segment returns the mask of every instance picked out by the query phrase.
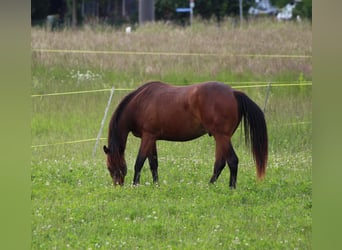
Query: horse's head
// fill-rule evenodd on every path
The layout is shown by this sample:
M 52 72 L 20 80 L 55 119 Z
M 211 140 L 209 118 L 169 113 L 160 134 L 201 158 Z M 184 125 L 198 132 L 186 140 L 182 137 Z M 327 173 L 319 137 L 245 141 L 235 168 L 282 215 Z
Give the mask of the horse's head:
M 111 177 L 113 181 L 114 186 L 119 185 L 124 185 L 124 179 L 127 173 L 127 168 L 126 163 L 124 157 L 117 152 L 115 152 L 117 150 L 113 150 L 114 152 L 108 148 L 105 146 L 103 146 L 103 149 L 107 156 L 107 167 Z

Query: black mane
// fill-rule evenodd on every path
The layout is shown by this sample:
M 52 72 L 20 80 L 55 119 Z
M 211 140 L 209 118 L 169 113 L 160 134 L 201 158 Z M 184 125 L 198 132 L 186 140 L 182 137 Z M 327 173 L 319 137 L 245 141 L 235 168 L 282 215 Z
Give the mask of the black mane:
M 121 116 L 126 107 L 135 96 L 136 96 L 151 85 L 154 84 L 159 83 L 161 82 L 148 82 L 137 89 L 133 91 L 126 96 L 124 98 L 119 104 L 111 118 L 109 126 L 108 137 L 108 146 L 111 153 L 114 149 L 118 148 L 121 154 L 124 150 L 124 145 L 119 139 L 118 123 L 119 123 Z

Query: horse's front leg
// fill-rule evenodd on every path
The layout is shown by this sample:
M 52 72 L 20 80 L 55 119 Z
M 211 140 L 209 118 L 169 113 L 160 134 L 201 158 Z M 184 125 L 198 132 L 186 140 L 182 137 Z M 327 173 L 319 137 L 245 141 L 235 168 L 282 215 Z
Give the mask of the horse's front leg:
M 140 182 L 140 178 L 141 170 L 147 157 L 148 157 L 153 175 L 154 180 L 158 180 L 157 167 L 157 162 L 156 151 L 155 140 L 148 136 L 142 136 L 139 152 L 136 161 L 134 169 L 135 173 L 134 171 L 133 185 L 138 185 Z M 152 161 L 152 166 L 151 164 Z
M 139 150 L 139 152 L 135 163 L 134 171 L 133 184 L 134 185 L 138 185 L 140 182 L 140 178 L 141 170 L 143 166 L 146 159 L 146 156 L 142 155 Z

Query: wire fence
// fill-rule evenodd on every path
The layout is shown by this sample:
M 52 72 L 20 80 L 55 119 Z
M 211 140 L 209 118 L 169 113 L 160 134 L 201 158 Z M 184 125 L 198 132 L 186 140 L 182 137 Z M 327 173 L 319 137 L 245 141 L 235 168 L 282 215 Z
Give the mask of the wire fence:
M 291 82 L 293 83 L 285 82 L 267 82 L 255 81 L 253 82 L 239 82 L 239 84 L 246 84 L 244 85 L 234 85 L 233 87 L 237 89 L 250 88 L 263 87 L 267 87 L 271 84 L 272 87 L 280 87 L 299 86 L 303 86 L 312 85 L 312 81 Z M 84 94 L 102 92 L 110 92 L 112 88 L 103 88 L 105 89 L 86 90 L 76 91 L 66 92 L 62 92 L 39 94 L 35 94 L 31 95 L 32 98 L 37 97 L 59 96 L 65 95 Z M 115 91 L 130 91 L 134 90 L 134 88 L 115 88 Z M 225 84 L 235 84 L 230 82 Z
M 217 57 L 239 57 L 262 58 L 280 58 L 303 59 L 311 59 L 313 55 L 303 55 L 295 54 L 291 55 L 287 54 L 244 54 L 222 53 L 208 53 L 186 52 L 176 52 L 154 51 L 124 51 L 102 50 L 77 50 L 57 49 L 53 49 L 33 48 L 31 52 L 50 53 L 60 53 L 83 54 L 91 54 L 126 55 L 134 55 L 141 56 L 139 55 L 162 56 L 184 56 Z
M 32 145 L 31 148 L 39 148 L 52 146 L 56 146 L 72 144 L 95 142 L 98 140 L 98 139 L 99 138 L 90 138 L 88 139 L 74 140 L 70 141 L 60 142 L 44 144 Z M 301 121 L 303 122 L 286 123 L 279 126 L 291 126 L 304 125 L 310 124 L 313 122 L 309 121 Z M 101 137 L 99 140 L 106 140 L 109 138 L 105 137 Z M 276 125 L 278 126 L 280 125 Z

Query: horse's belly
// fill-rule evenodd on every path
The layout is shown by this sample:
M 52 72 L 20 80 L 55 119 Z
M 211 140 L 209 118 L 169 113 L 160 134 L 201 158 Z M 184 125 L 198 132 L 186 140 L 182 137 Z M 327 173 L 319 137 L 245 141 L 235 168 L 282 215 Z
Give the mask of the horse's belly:
M 181 127 L 176 127 L 173 129 L 166 130 L 162 128 L 158 134 L 157 139 L 161 140 L 176 141 L 187 141 L 195 139 L 207 133 L 205 129 L 201 127 L 189 129 L 185 129 Z
M 205 134 L 206 133 L 202 133 L 200 134 L 193 135 L 191 136 L 187 135 L 181 136 L 173 136 L 163 135 L 157 138 L 157 140 L 161 140 L 174 141 L 189 141 L 197 138 Z

